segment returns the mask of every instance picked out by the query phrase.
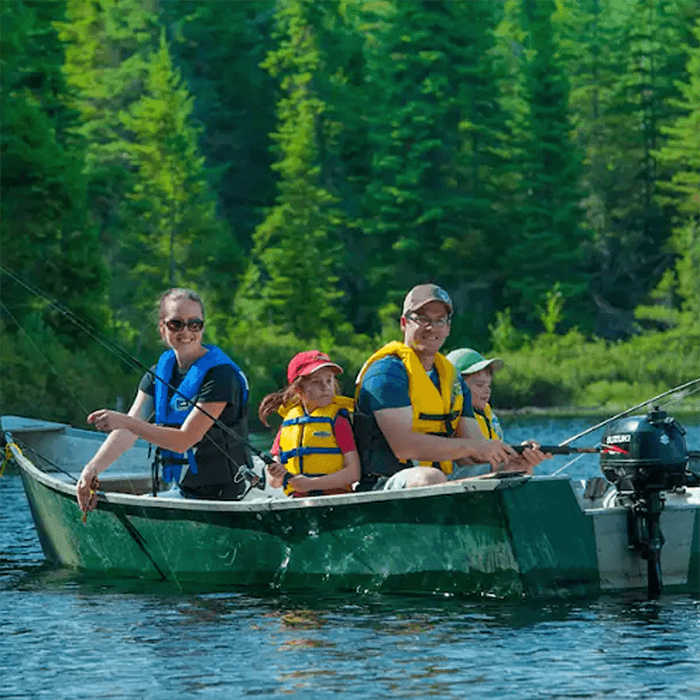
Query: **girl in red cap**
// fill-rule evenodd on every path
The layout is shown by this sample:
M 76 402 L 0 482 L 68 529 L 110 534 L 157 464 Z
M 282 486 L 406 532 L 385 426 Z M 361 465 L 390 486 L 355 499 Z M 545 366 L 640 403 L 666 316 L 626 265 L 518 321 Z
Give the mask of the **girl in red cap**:
M 296 496 L 352 492 L 351 485 L 360 479 L 360 462 L 350 422 L 350 412 L 353 408 L 353 400 L 340 395 L 336 375 L 343 373 L 342 367 L 331 361 L 328 355 L 317 350 L 310 350 L 298 354 L 289 362 L 287 373 L 288 385 L 284 390 L 267 395 L 260 404 L 258 414 L 263 424 L 269 427 L 267 419 L 275 410 L 284 418 L 270 452 L 280 460 L 268 466 L 271 484 L 276 487 L 282 486 L 287 495 Z

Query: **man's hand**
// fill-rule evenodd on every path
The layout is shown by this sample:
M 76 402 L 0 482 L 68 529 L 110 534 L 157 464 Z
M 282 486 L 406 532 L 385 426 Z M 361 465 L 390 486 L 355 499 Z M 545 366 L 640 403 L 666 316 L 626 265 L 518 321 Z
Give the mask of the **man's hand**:
M 475 463 L 490 463 L 494 470 L 498 471 L 510 461 L 518 456 L 517 452 L 510 446 L 499 440 L 485 440 L 481 441 L 474 441 L 475 445 L 472 450 L 470 457 Z

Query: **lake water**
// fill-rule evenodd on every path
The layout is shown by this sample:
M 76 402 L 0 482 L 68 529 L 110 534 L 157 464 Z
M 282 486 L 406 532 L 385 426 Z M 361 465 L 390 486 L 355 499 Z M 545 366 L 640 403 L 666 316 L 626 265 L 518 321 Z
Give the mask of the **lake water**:
M 665 595 L 649 603 L 643 592 L 569 601 L 532 602 L 373 595 L 287 595 L 229 591 L 185 593 L 160 584 L 87 578 L 45 564 L 18 473 L 12 470 L 0 479 L 0 580 L 2 615 L 0 698 L 66 700 L 106 698 L 159 700 L 299 697 L 308 700 L 331 698 L 517 698 L 522 699 L 617 698 L 700 699 L 700 600 L 691 597 Z M 534 436 L 544 444 L 556 444 L 596 422 L 579 419 L 503 419 L 510 443 Z M 569 465 L 574 456 L 556 458 L 540 466 L 540 473 L 552 473 L 567 465 L 565 472 L 578 479 L 598 474 L 597 455 L 588 455 Z M 697 418 L 684 420 L 689 449 L 700 450 L 700 422 Z M 589 446 L 599 441 L 602 429 L 573 444 Z

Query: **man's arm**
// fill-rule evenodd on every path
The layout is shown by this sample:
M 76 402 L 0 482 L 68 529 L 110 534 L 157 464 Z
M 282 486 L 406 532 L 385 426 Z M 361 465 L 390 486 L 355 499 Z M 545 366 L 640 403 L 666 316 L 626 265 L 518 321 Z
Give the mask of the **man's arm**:
M 413 432 L 413 412 L 411 406 L 397 408 L 388 408 L 375 411 L 376 420 L 395 456 L 400 460 L 443 461 L 468 458 L 475 463 L 489 462 L 495 469 L 517 455 L 511 447 L 498 440 L 485 441 L 474 419 L 464 418 L 459 421 L 458 433 L 465 431 L 458 437 L 446 437 Z M 478 436 L 470 425 L 471 420 L 474 423 Z

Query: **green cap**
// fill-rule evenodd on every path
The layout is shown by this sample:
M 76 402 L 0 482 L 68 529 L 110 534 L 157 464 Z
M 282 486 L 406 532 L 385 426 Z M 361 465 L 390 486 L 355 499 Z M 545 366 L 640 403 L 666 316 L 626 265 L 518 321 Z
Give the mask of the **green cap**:
M 503 360 L 496 358 L 486 359 L 475 350 L 468 348 L 462 348 L 451 351 L 446 357 L 453 364 L 457 371 L 463 374 L 472 374 L 485 369 L 491 365 L 495 371 L 501 368 L 505 365 Z

